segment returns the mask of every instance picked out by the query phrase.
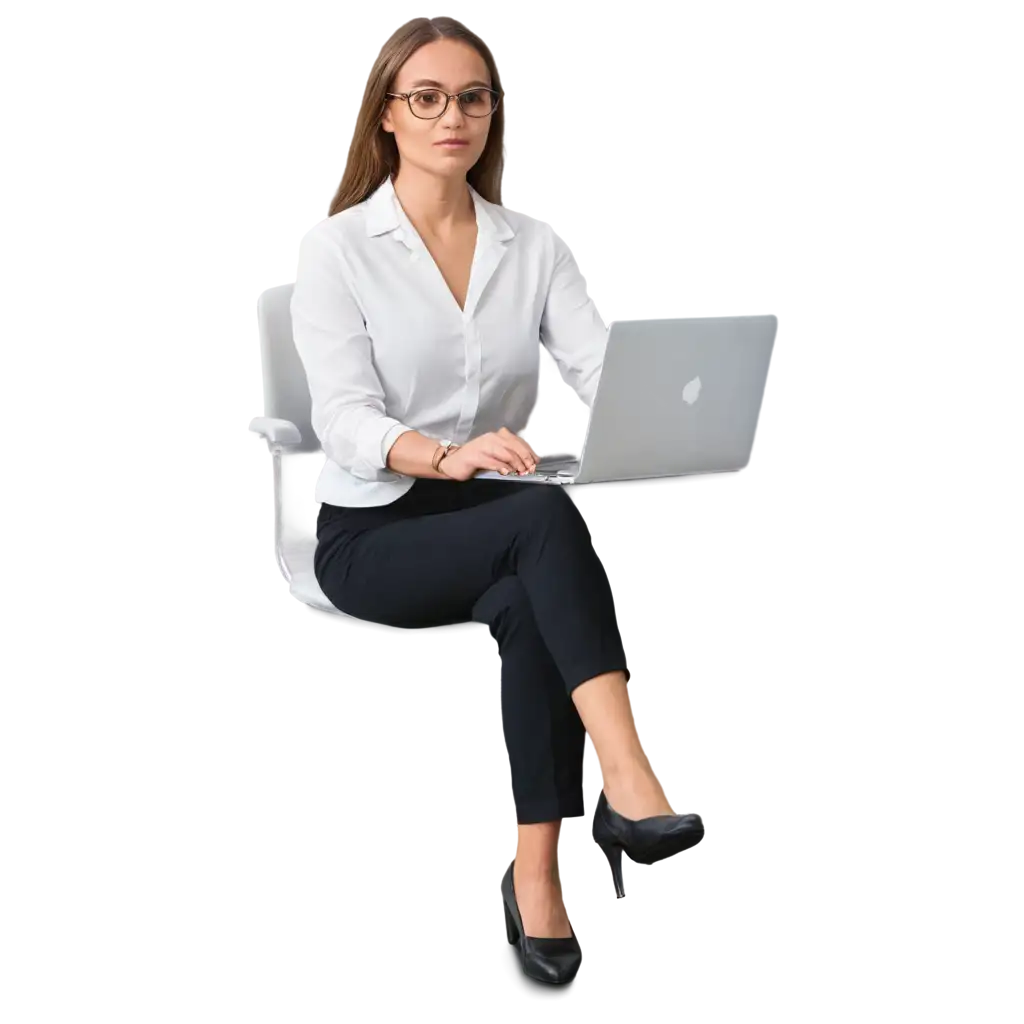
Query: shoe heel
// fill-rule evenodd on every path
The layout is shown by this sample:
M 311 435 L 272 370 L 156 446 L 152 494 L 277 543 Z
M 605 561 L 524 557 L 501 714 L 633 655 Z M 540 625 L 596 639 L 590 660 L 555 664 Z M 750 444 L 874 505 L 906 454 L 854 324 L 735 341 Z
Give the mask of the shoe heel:
M 520 936 L 516 930 L 515 923 L 512 919 L 512 911 L 506 906 L 504 915 L 505 923 L 505 944 L 513 947 Z
M 623 903 L 628 902 L 626 895 L 626 874 L 632 862 L 632 858 L 622 847 L 614 846 L 607 846 L 601 852 L 601 858 L 608 870 L 608 895 L 614 897 L 616 903 Z

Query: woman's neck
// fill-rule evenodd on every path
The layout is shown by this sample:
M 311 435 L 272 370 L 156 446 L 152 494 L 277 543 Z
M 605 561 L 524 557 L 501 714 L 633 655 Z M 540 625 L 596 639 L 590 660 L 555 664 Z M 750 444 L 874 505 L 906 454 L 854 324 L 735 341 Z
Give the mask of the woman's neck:
M 420 233 L 442 240 L 451 236 L 460 230 L 476 223 L 474 203 L 465 176 L 450 179 L 429 175 L 418 175 L 401 172 L 393 181 L 395 193 L 406 215 Z

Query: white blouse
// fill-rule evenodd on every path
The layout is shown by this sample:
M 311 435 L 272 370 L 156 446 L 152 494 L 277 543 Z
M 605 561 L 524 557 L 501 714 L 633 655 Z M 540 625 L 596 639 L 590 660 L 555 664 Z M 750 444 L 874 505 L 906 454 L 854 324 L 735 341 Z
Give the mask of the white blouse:
M 503 426 L 520 435 L 535 404 L 539 374 L 539 341 L 553 355 L 562 377 L 588 406 L 592 405 L 607 342 L 607 331 L 569 248 L 548 224 L 484 199 L 469 185 L 476 212 L 478 232 L 464 311 L 460 308 L 434 260 L 402 208 L 389 176 L 366 200 L 317 223 L 302 237 L 291 307 L 294 343 L 306 373 L 312 400 L 311 423 L 327 457 L 315 489 L 315 500 L 341 506 L 374 506 L 389 503 L 407 491 L 418 478 L 385 468 L 388 451 L 398 436 L 411 428 L 435 439 L 450 438 L 459 444 Z

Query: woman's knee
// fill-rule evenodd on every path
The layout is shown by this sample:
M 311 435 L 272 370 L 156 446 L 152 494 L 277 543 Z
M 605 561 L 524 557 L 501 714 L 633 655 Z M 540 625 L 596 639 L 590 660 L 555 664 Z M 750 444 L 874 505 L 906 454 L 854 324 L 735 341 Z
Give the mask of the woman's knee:
M 515 514 L 521 515 L 529 526 L 549 527 L 553 524 L 564 523 L 570 527 L 582 530 L 589 536 L 589 532 L 583 517 L 564 486 L 547 484 L 526 484 L 521 485 L 526 493 L 522 495 Z
M 529 658 L 532 663 L 549 662 L 550 658 L 538 626 L 534 605 L 520 576 L 516 574 L 509 574 L 495 581 L 476 602 L 472 611 L 472 619 L 488 625 L 491 635 L 496 639 L 503 654 L 514 644 L 520 658 Z
M 493 626 L 502 620 L 520 622 L 525 614 L 532 615 L 532 607 L 527 591 L 518 575 L 510 574 L 501 577 L 493 583 L 475 603 L 472 613 L 473 620 L 489 623 Z

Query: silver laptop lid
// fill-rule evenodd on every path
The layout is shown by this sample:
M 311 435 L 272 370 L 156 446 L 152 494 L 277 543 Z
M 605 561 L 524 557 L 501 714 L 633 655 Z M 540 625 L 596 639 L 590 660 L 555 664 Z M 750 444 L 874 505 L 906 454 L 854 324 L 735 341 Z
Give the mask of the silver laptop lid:
M 734 470 L 744 467 L 750 458 L 777 327 L 776 315 L 613 321 L 582 452 L 577 482 L 631 479 Z

